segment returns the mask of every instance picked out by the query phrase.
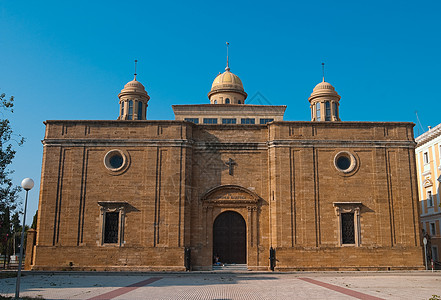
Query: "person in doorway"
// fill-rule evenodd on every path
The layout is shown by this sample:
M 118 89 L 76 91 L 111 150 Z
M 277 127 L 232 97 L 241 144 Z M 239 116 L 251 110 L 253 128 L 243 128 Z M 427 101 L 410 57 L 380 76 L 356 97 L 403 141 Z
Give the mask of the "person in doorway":
M 224 266 L 224 264 L 219 261 L 219 257 L 216 253 L 214 256 L 214 265 Z

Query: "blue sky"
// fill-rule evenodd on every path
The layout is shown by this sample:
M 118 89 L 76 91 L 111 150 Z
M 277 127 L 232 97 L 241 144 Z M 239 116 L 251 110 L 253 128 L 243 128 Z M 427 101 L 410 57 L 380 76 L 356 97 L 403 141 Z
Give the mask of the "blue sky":
M 27 139 L 26 143 L 17 149 L 17 156 L 12 167 L 15 171 L 14 182 L 18 185 L 24 177 L 32 177 L 36 184 L 29 197 L 28 224 L 37 209 L 44 133 L 44 120 L 57 119 L 81 119 L 112 120 L 118 117 L 118 94 L 126 82 L 133 79 L 133 60 L 138 59 L 138 80 L 144 84 L 150 96 L 147 119 L 174 119 L 171 104 L 193 104 L 208 103 L 207 94 L 216 75 L 225 69 L 225 41 L 230 43 L 230 70 L 241 78 L 249 98 L 259 92 L 273 105 L 287 105 L 285 120 L 310 121 L 308 97 L 322 77 L 321 62 L 326 63 L 326 81 L 331 82 L 341 96 L 340 115 L 343 121 L 405 121 L 417 123 L 415 112 L 417 110 L 423 129 L 417 125 L 415 134 L 441 123 L 439 85 L 441 70 L 441 33 L 441 1 L 383 1 L 224 1 L 220 2 L 200 1 L 0 1 L 0 93 L 16 96 L 16 105 L 14 115 L 2 114 L 11 118 L 15 131 Z

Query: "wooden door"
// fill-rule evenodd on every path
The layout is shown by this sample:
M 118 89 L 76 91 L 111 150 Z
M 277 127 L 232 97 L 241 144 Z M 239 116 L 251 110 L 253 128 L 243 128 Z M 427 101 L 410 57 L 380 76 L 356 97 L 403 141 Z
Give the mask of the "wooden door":
M 213 227 L 213 254 L 218 256 L 220 262 L 230 264 L 234 263 L 239 264 L 246 264 L 246 223 L 242 216 L 238 213 L 232 211 L 228 211 L 219 215 L 214 222 Z

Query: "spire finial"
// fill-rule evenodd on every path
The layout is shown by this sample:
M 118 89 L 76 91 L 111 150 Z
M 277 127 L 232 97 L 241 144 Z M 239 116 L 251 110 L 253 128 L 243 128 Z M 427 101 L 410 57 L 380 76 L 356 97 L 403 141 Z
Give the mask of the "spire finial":
M 324 67 L 325 63 L 323 61 L 322 63 L 322 68 L 323 82 L 325 82 L 325 68 Z
M 227 62 L 225 70 L 228 71 L 230 70 L 229 65 L 229 57 L 228 53 L 229 47 L 229 42 L 226 42 L 227 52 Z
M 137 72 L 136 74 L 137 64 L 138 60 L 135 59 L 134 61 L 135 63 L 135 67 L 134 80 L 136 81 Z

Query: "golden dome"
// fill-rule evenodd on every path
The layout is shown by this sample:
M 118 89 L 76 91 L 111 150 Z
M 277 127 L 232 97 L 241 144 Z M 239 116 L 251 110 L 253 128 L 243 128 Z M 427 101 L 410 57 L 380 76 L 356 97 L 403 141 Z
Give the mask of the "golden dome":
M 246 99 L 247 95 L 244 90 L 242 82 L 238 76 L 229 71 L 230 69 L 227 67 L 225 72 L 218 75 L 216 77 L 213 82 L 211 89 L 211 90 L 208 95 L 209 98 L 213 93 L 224 92 L 235 92 L 244 95 Z

